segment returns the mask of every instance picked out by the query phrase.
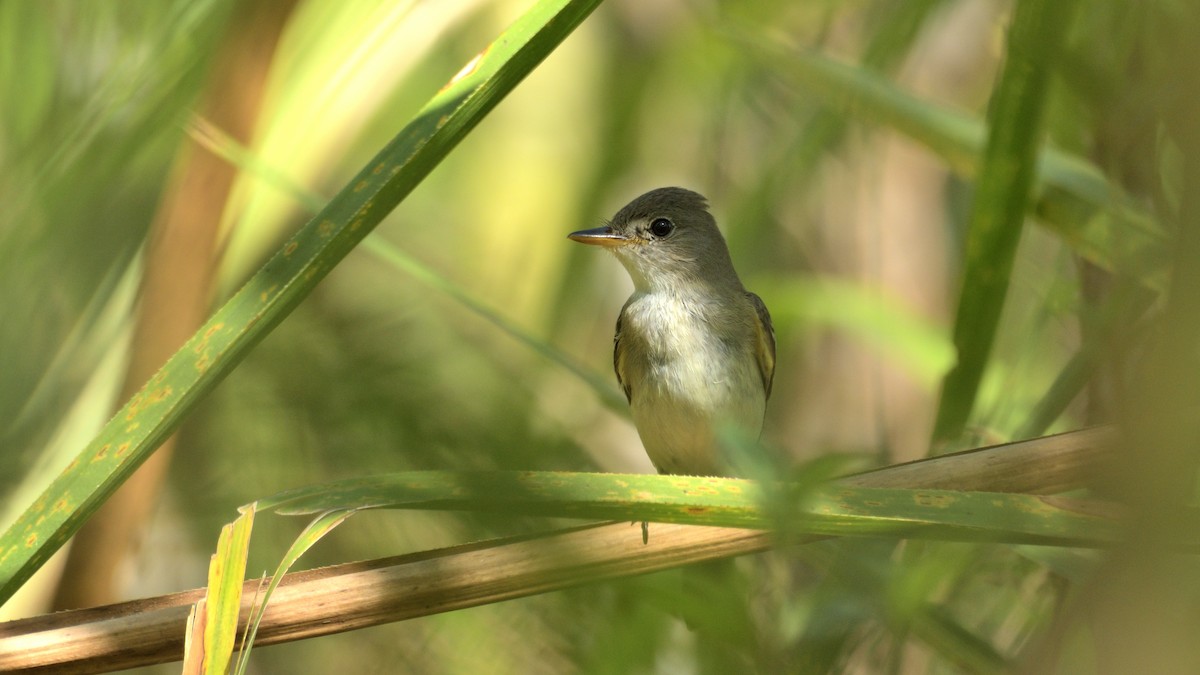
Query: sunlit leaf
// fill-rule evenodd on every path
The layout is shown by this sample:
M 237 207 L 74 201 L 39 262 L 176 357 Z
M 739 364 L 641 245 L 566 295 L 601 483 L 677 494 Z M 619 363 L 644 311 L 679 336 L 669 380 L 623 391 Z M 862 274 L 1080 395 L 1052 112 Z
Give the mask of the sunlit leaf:
M 0 538 L 0 599 L 6 600 L 162 442 L 178 426 L 185 414 L 315 287 L 317 283 L 411 191 L 497 103 L 591 12 L 599 0 L 546 0 L 529 11 L 490 46 L 469 62 L 369 164 L 365 167 L 195 334 L 114 418 L 95 439 Z
M 760 508 L 772 491 L 786 488 L 742 479 L 655 475 L 534 472 L 463 472 L 431 471 L 382 475 L 290 490 L 258 501 L 259 510 L 298 515 L 355 509 L 473 510 L 502 513 L 606 520 L 651 521 L 761 529 L 771 527 L 772 521 Z M 795 504 L 793 531 L 799 534 L 833 536 L 885 536 L 1090 546 L 1108 545 L 1120 540 L 1122 529 L 1113 511 L 1101 506 L 1086 507 L 1035 496 L 994 493 L 868 488 L 834 486 L 806 492 Z

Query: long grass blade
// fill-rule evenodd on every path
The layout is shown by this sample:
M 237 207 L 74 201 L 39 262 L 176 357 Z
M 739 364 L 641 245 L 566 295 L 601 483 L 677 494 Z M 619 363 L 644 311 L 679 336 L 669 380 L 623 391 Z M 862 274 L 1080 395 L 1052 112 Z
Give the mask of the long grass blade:
M 381 475 L 295 489 L 258 501 L 259 510 L 298 515 L 355 509 L 467 510 L 620 521 L 648 521 L 785 531 L 797 535 L 846 536 L 877 536 L 1080 546 L 1108 546 L 1120 541 L 1123 531 L 1118 511 L 1102 504 L 1015 494 L 816 485 L 796 495 L 791 486 L 723 478 L 600 473 L 423 471 Z M 1194 548 L 1195 541 L 1179 543 Z
M 354 514 L 355 510 L 340 510 L 321 514 L 309 524 L 288 549 L 278 566 L 261 598 L 257 599 L 247 625 L 245 639 L 235 671 L 236 675 L 241 675 L 247 671 L 249 666 L 249 656 L 271 596 L 278 587 L 287 573 L 300 557 L 322 538 Z M 253 507 L 249 507 L 249 512 L 253 514 Z
M 1051 67 L 1061 49 L 1075 4 L 1069 0 L 1024 0 L 1017 4 L 1009 32 L 1007 61 L 992 102 L 990 132 L 973 203 L 963 263 L 964 276 L 956 317 L 953 337 L 958 360 L 944 380 L 933 436 L 935 445 L 950 442 L 962 433 L 974 404 L 999 323 L 1030 194 L 1033 187 Z
M 593 10 L 600 0 L 544 0 L 526 13 L 437 93 L 412 121 L 207 322 L 128 403 L 31 506 L 0 537 L 0 602 L 5 601 L 71 536 L 96 508 L 171 434 L 194 404 L 238 364 L 245 354 L 291 311 L 492 109 Z
M 476 315 L 538 354 L 555 363 L 590 386 L 604 404 L 618 414 L 628 415 L 628 403 L 619 392 L 612 377 L 602 378 L 553 345 L 514 323 L 462 286 L 410 255 L 400 248 L 376 235 L 367 238 L 363 243 L 363 249 L 375 255 L 391 266 L 431 288 L 445 294 Z M 261 161 L 248 149 L 228 135 L 197 121 L 197 129 L 206 139 L 205 146 L 228 159 L 290 197 L 303 207 L 317 213 L 321 207 L 319 197 L 287 177 L 275 167 Z

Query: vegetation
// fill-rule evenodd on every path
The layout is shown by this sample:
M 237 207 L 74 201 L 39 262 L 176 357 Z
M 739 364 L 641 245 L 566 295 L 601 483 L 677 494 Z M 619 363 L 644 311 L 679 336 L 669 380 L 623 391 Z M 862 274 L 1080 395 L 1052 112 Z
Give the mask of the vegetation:
M 672 522 L 752 526 L 768 533 L 743 545 L 737 572 L 698 596 L 664 560 L 563 590 L 253 651 L 251 663 L 268 672 L 411 670 L 415 672 L 1009 672 L 1196 672 L 1194 514 L 1200 317 L 1200 137 L 1195 95 L 1200 89 L 1200 9 L 1180 0 L 1087 4 L 1062 0 L 664 3 L 566 1 L 419 3 L 167 1 L 155 3 L 0 3 L 0 334 L 4 463 L 0 587 L 5 619 L 201 586 L 221 528 L 241 505 L 316 483 L 261 506 L 324 515 L 302 540 L 303 569 L 575 526 L 546 516 L 653 520 L 648 547 L 672 540 Z M 649 472 L 611 374 L 611 329 L 629 283 L 615 262 L 564 240 L 569 231 L 595 225 L 635 194 L 670 183 L 708 195 L 744 279 L 771 307 L 779 339 L 779 367 L 762 442 L 728 439 L 752 483 L 714 482 L 720 498 L 697 497 L 700 481 L 516 472 Z M 1072 470 L 1084 478 L 1038 483 L 1007 487 L 999 470 L 962 489 L 1073 491 L 1060 500 L 925 490 L 920 504 L 904 483 L 832 489 L 824 482 L 851 471 L 1101 424 L 1116 425 L 1114 452 Z M 257 515 L 246 573 L 273 570 L 301 529 L 295 521 Z M 62 581 L 48 557 L 79 529 Z M 348 508 L 420 504 L 422 509 L 368 513 L 343 521 Z M 637 485 L 636 497 L 605 501 L 617 485 Z

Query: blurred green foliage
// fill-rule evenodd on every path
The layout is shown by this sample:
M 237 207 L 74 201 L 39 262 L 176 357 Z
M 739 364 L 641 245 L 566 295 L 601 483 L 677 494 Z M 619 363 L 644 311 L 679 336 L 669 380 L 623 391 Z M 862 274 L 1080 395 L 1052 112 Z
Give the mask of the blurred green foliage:
M 964 0 L 825 2 L 613 2 L 606 3 L 461 144 L 374 234 L 426 264 L 516 326 L 608 377 L 613 320 L 630 287 L 619 265 L 565 241 L 566 232 L 596 225 L 630 197 L 659 184 L 682 184 L 709 196 L 742 275 L 779 317 L 780 364 L 764 437 L 787 465 L 840 451 L 891 463 L 924 455 L 938 400 L 931 382 L 944 372 L 977 176 L 902 128 L 803 85 L 754 42 L 818 53 L 906 91 L 931 116 L 948 107 L 982 124 L 1002 67 L 1011 3 Z M 165 0 L 154 3 L 0 2 L 0 420 L 0 488 L 8 521 L 25 507 L 112 413 L 146 235 L 180 139 L 198 132 L 192 113 L 234 2 Z M 248 357 L 185 424 L 169 490 L 129 592 L 146 596 L 200 585 L 217 532 L 239 503 L 306 483 L 413 469 L 649 470 L 633 429 L 593 389 L 454 299 L 366 251 L 355 251 Z M 754 649 L 763 672 L 990 672 L 1017 662 L 1036 672 L 1092 670 L 1107 636 L 1072 611 L 1097 561 L 1061 561 L 1030 548 L 856 541 L 823 543 L 755 557 L 740 566 L 755 582 Z M 227 214 L 218 303 L 235 290 L 311 212 L 297 192 L 326 196 L 339 189 L 429 96 L 526 7 L 523 2 L 309 2 L 297 5 L 273 65 L 263 115 Z M 1121 255 L 1144 238 L 1091 204 L 1056 198 L 1059 185 L 1034 200 L 1022 231 L 995 340 L 960 447 L 1112 420 L 1129 389 L 1157 308 L 1144 280 L 1169 276 L 1170 251 Z M 350 671 L 604 673 L 705 671 L 704 647 L 666 610 L 677 601 L 678 575 L 664 573 L 256 651 L 255 663 L 266 672 Z M 1179 84 L 1180 69 L 1200 66 L 1189 46 L 1198 11 L 1184 0 L 1103 1 L 1074 16 L 1046 92 L 1046 146 L 1098 167 L 1116 210 L 1131 208 L 1168 237 L 1188 231 L 1185 185 L 1195 170 L 1195 92 Z M 309 565 L 380 556 L 546 526 L 533 518 L 409 513 L 356 518 L 313 550 Z M 296 529 L 260 520 L 249 570 L 271 569 Z M 1178 587 L 1192 588 L 1197 572 L 1184 565 Z

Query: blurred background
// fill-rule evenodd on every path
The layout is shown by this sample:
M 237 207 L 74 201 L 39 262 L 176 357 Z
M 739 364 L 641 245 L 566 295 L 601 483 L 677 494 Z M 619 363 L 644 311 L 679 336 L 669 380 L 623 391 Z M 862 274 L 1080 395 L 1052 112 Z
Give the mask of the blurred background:
M 926 456 L 941 378 L 955 360 L 950 341 L 973 178 L 926 145 L 807 89 L 758 43 L 777 41 L 877 74 L 926 105 L 983 120 L 1001 62 L 1012 3 L 995 0 L 697 1 L 607 1 L 505 100 L 374 233 L 491 310 L 482 315 L 369 245 L 354 252 L 224 381 L 100 521 L 66 562 L 62 554 L 5 610 L 7 617 L 200 587 L 218 531 L 239 505 L 289 487 L 384 472 L 433 468 L 651 472 L 629 417 L 592 386 L 495 325 L 495 317 L 572 358 L 611 386 L 611 331 L 631 284 L 615 259 L 564 238 L 573 230 L 599 225 L 630 199 L 653 187 L 679 184 L 708 196 L 746 286 L 762 295 L 775 317 L 780 355 L 763 440 L 789 465 L 840 455 L 865 468 Z M 371 1 L 158 0 L 154 2 L 0 2 L 0 458 L 0 489 L 6 522 L 15 517 L 194 329 L 406 123 L 433 93 L 531 4 L 509 0 Z M 802 672 L 960 672 L 1030 657 L 1053 625 L 1064 631 L 1064 663 L 1095 667 L 1091 633 L 1059 625 L 1071 563 L 1004 547 L 930 544 L 897 557 L 889 544 L 842 541 L 757 561 L 790 589 L 768 603 L 763 653 Z M 256 672 L 694 672 L 692 635 L 652 601 L 661 574 L 255 651 Z M 1093 2 L 1075 16 L 1046 113 L 1050 142 L 1091 162 L 1138 204 L 1164 220 L 1178 208 L 1181 157 L 1155 105 L 1174 89 L 1162 71 L 1174 58 L 1171 29 L 1187 2 Z M 964 448 L 1106 421 L 1137 338 L 1104 333 L 1107 358 L 1083 394 L 1045 424 L 1029 426 L 1029 417 L 1101 316 L 1130 327 L 1136 315 L 1107 310 L 1121 281 L 1083 260 L 1075 246 L 1032 220 L 1023 232 L 1007 304 Z M 358 517 L 312 551 L 309 566 L 416 551 L 545 526 L 543 521 L 492 516 L 388 512 Z M 248 571 L 271 568 L 302 523 L 262 519 Z

